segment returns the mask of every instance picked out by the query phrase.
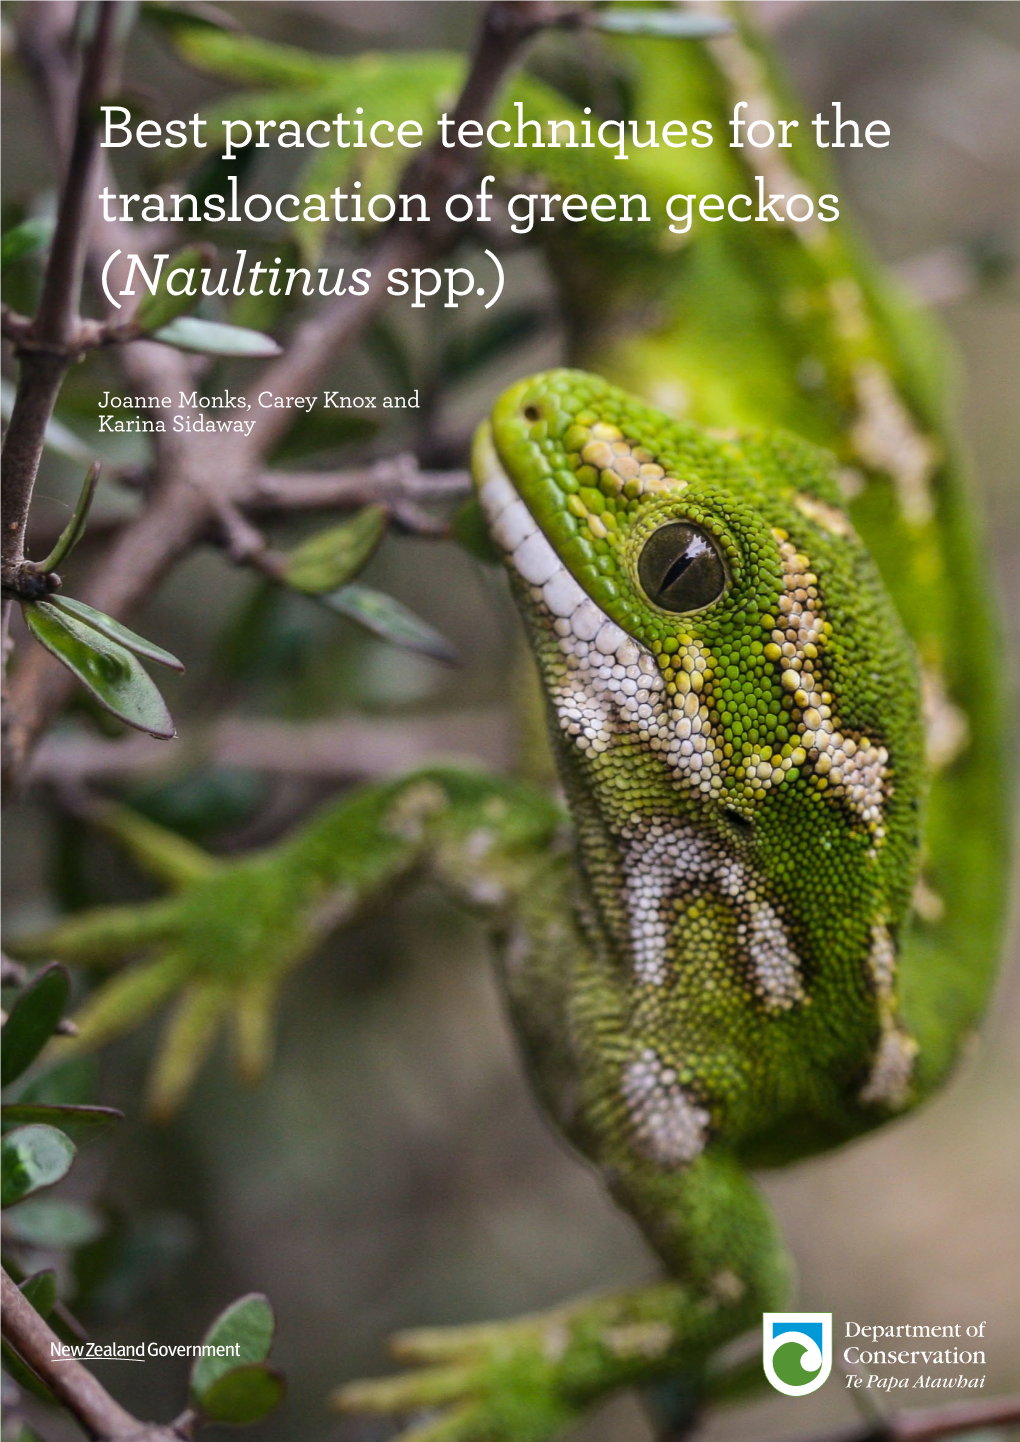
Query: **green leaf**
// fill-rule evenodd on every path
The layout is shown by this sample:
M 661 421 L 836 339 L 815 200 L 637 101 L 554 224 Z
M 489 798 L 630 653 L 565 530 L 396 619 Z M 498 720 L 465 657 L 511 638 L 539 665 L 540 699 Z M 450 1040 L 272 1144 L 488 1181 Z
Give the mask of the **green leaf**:
M 88 1141 L 105 1131 L 124 1118 L 124 1113 L 115 1108 L 100 1106 L 53 1105 L 28 1102 L 5 1103 L 0 1109 L 0 1126 L 25 1125 L 44 1123 L 57 1126 L 75 1141 Z
M 78 1203 L 55 1198 L 31 1197 L 16 1207 L 4 1220 L 4 1229 L 16 1240 L 28 1245 L 43 1249 L 73 1249 L 95 1241 L 106 1228 L 101 1216 L 93 1210 Z
M 352 620 L 372 633 L 393 644 L 428 656 L 450 665 L 459 664 L 459 656 L 447 639 L 391 596 L 356 583 L 316 597 L 321 603 Z
M 203 1338 L 203 1345 L 231 1349 L 226 1355 L 207 1355 L 199 1357 L 192 1367 L 190 1381 L 192 1395 L 201 1403 L 204 1395 L 212 1384 L 229 1372 L 242 1366 L 264 1362 L 271 1349 L 275 1328 L 275 1321 L 271 1304 L 263 1294 L 251 1293 L 240 1298 L 225 1309 L 212 1323 Z
M 11 1009 L 3 1029 L 2 1064 L 0 1068 L 0 1080 L 5 1087 L 26 1071 L 55 1030 L 66 1008 L 70 991 L 70 974 L 60 965 L 52 964 L 41 971 L 19 994 Z
M 86 476 L 71 518 L 61 533 L 55 545 L 46 558 L 34 564 L 37 571 L 43 573 L 55 571 L 72 552 L 84 533 L 101 469 L 99 462 L 94 462 L 90 467 Z
M 23 1281 L 20 1285 L 20 1290 L 41 1317 L 46 1318 L 52 1310 L 57 1300 L 57 1291 L 56 1274 L 51 1268 L 34 1274 Z
M 464 501 L 452 515 L 450 524 L 452 536 L 470 555 L 487 564 L 500 564 L 502 555 L 492 538 L 478 498 L 472 495 Z
M 169 258 L 163 265 L 158 286 L 154 294 L 146 295 L 139 305 L 133 317 L 133 324 L 144 333 L 150 333 L 168 326 L 176 319 L 193 311 L 202 300 L 200 283 L 195 294 L 172 294 L 168 288 L 169 277 L 178 269 L 193 270 L 209 263 L 212 254 L 211 247 L 196 245 L 184 248 Z
M 585 23 L 592 28 L 613 33 L 695 40 L 709 38 L 729 33 L 733 30 L 732 23 L 715 16 L 680 10 L 653 10 L 633 5 L 617 9 L 590 9 L 585 14 Z
M 227 79 L 246 84 L 265 84 L 276 86 L 314 87 L 328 82 L 333 77 L 335 62 L 330 57 L 313 55 L 300 47 L 274 44 L 245 34 L 233 34 L 205 30 L 182 31 L 177 38 L 181 51 L 190 61 Z
M 5 1208 L 13 1206 L 34 1192 L 55 1185 L 68 1173 L 75 1156 L 75 1147 L 68 1137 L 52 1126 L 35 1125 L 19 1128 L 0 1139 L 0 1206 Z
M 181 350 L 208 355 L 236 358 L 258 358 L 273 357 L 281 354 L 281 347 L 273 338 L 257 331 L 194 317 L 182 316 L 151 332 L 150 338 Z
M 277 1371 L 262 1364 L 236 1367 L 218 1378 L 202 1394 L 199 1404 L 202 1412 L 210 1421 L 237 1425 L 254 1423 L 262 1419 L 278 1406 L 285 1396 L 286 1387 L 284 1379 Z
M 20 1388 L 33 1394 L 45 1402 L 52 1404 L 58 1401 L 33 1370 L 32 1371 L 4 1340 L 0 1345 L 4 1369 Z M 20 1431 L 13 1433 L 8 1440 L 8 1428 L 4 1427 L 3 1442 L 40 1442 L 36 1434 L 30 1431 L 23 1425 Z
M 128 725 L 163 739 L 170 739 L 176 734 L 172 720 L 158 689 L 132 653 L 91 626 L 49 601 L 23 604 L 24 618 L 38 641 L 66 666 L 105 709 Z
M 93 460 L 93 453 L 69 428 L 51 417 L 46 425 L 44 433 L 44 447 L 71 461 L 88 465 Z M 5 379 L 0 384 L 0 414 L 6 422 L 12 414 L 15 395 L 15 387 Z
M 183 3 L 175 3 L 171 0 L 143 0 L 141 7 L 142 18 L 171 33 L 184 29 L 199 28 L 211 28 L 235 31 L 240 28 L 239 23 L 231 16 L 222 11 L 215 5 L 199 0 L 187 0 Z
M 55 226 L 54 218 L 31 218 L 5 232 L 0 243 L 0 271 L 6 270 L 11 265 L 48 247 L 52 238 Z
M 114 619 L 78 600 L 65 595 L 55 595 L 46 603 L 83 621 L 109 639 L 120 644 L 135 655 L 182 673 L 186 670 L 183 664 L 177 657 L 134 632 Z
M 286 559 L 282 577 L 290 587 L 312 594 L 320 594 L 343 586 L 361 571 L 380 543 L 387 528 L 388 514 L 384 506 L 373 505 L 364 508 L 347 521 L 317 533 L 290 552 Z

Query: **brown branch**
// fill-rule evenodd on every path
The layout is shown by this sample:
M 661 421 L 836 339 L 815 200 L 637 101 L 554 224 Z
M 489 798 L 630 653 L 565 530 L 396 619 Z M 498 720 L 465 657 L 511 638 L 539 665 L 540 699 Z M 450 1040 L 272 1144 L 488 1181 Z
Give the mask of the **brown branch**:
M 71 350 L 78 328 L 78 305 L 84 268 L 98 149 L 98 108 L 111 83 L 114 60 L 113 38 L 117 7 L 109 0 L 99 6 L 96 34 L 88 53 L 78 91 L 76 124 L 37 313 L 18 343 L 20 373 L 16 396 L 3 447 L 2 499 L 5 518 L 2 535 L 2 557 L 5 579 L 23 562 L 25 531 L 47 425 L 72 356 Z
M 0 332 L 19 352 L 46 351 L 63 359 L 67 366 L 81 358 L 90 350 L 133 343 L 146 338 L 147 333 L 134 321 L 109 320 L 104 322 L 78 317 L 66 338 L 61 341 L 51 339 L 43 341 L 37 339 L 33 331 L 34 321 L 5 305 L 0 312 Z
M 336 472 L 291 472 L 271 471 L 258 476 L 244 509 L 255 512 L 353 508 L 375 503 L 397 507 L 406 502 L 417 504 L 462 500 L 472 493 L 470 474 L 464 470 L 442 471 L 421 470 L 413 454 L 399 454 L 363 467 Z
M 1009 1426 L 1020 1423 L 1020 1396 L 1015 1396 L 954 1404 L 944 1408 L 905 1412 L 893 1417 L 890 1435 L 894 1442 L 932 1442 L 936 1439 L 985 1428 Z
M 99 1442 L 181 1442 L 189 1433 L 174 1427 L 140 1422 L 116 1402 L 94 1376 L 78 1360 L 60 1355 L 63 1343 L 25 1297 L 4 1269 L 0 1268 L 0 1292 L 3 1337 L 21 1358 L 80 1423 L 89 1437 Z
M 892 1413 L 875 1423 L 863 1424 L 794 1438 L 790 1442 L 935 1442 L 939 1439 L 987 1428 L 1007 1426 L 1020 1423 L 1020 1396 L 1014 1396 L 954 1404 L 946 1407 Z
M 251 495 L 235 508 L 245 517 L 271 517 L 288 513 L 348 511 L 372 504 L 386 505 L 400 528 L 418 535 L 448 535 L 448 526 L 425 508 L 431 505 L 446 507 L 469 497 L 473 484 L 467 470 L 422 470 L 413 454 L 403 453 L 359 467 L 339 471 L 267 472 L 256 478 Z M 103 517 L 90 516 L 88 529 L 74 550 L 78 556 L 122 533 L 131 522 L 129 517 L 112 515 Z M 119 484 L 146 495 L 155 483 L 152 474 L 135 468 L 112 473 Z M 39 526 L 32 522 L 31 538 L 41 551 L 50 551 L 64 527 L 60 522 Z M 103 472 L 109 478 L 110 467 Z
M 420 714 L 412 718 L 343 716 L 326 721 L 297 723 L 228 716 L 192 736 L 184 746 L 170 751 L 152 738 L 135 733 L 113 741 L 75 731 L 54 733 L 43 740 L 31 759 L 32 780 L 60 787 L 77 782 L 102 783 L 168 773 L 204 764 L 255 770 L 274 775 L 317 777 L 330 781 L 364 779 L 394 774 L 442 756 L 459 756 L 503 770 L 511 760 L 510 724 L 502 708 Z
M 249 438 L 167 433 L 157 436 L 157 482 L 144 513 L 125 527 L 93 567 L 82 598 L 112 616 L 127 616 L 180 558 L 216 528 L 226 506 L 243 512 L 262 481 L 264 454 L 288 424 L 289 412 L 269 411 Z M 499 87 L 529 37 L 545 25 L 564 24 L 577 7 L 552 6 L 545 0 L 494 0 L 486 9 L 477 45 L 454 113 L 458 119 L 485 118 Z M 363 298 L 341 297 L 297 328 L 283 356 L 264 371 L 256 386 L 285 396 L 304 393 L 326 363 L 354 339 L 385 303 L 385 286 L 379 283 Z M 34 646 L 26 653 L 11 680 L 4 764 L 7 778 L 19 776 L 36 740 L 73 688 L 72 677 Z M 168 348 L 139 341 L 119 352 L 129 384 L 139 393 L 169 395 L 193 388 L 185 359 Z M 365 259 L 380 282 L 392 266 L 418 264 L 453 245 L 465 227 L 446 221 L 403 234 L 388 230 Z M 63 89 L 70 83 L 67 57 L 47 16 L 28 6 L 26 44 L 60 134 Z M 475 172 L 475 152 L 434 149 L 410 166 L 402 182 L 426 190 L 430 211 L 445 212 L 445 196 Z M 94 237 L 93 258 L 101 260 L 118 228 L 107 225 Z

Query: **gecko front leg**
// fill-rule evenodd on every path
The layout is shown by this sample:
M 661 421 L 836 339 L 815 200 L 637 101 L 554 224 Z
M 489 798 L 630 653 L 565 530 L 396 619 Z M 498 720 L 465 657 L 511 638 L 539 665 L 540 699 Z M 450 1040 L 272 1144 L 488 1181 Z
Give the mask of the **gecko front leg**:
M 427 871 L 466 905 L 483 914 L 496 932 L 506 929 L 521 897 L 536 894 L 536 877 L 554 909 L 568 905 L 569 857 L 556 838 L 564 836 L 564 814 L 543 795 L 520 783 L 451 768 L 436 768 L 363 790 L 324 809 L 277 846 L 221 861 L 124 808 L 107 807 L 99 821 L 142 867 L 173 892 L 148 903 L 88 909 L 38 933 L 16 939 L 8 949 L 23 959 L 56 957 L 101 972 L 119 968 L 91 993 L 76 1015 L 77 1037 L 55 1043 L 62 1055 L 94 1049 L 135 1026 L 158 1009 L 170 1005 L 166 1029 L 153 1066 L 149 1090 L 150 1111 L 165 1117 L 182 1102 L 224 1023 L 232 1022 L 241 1076 L 252 1081 L 263 1072 L 271 1054 L 273 1016 L 283 982 L 331 932 L 369 911 L 402 882 Z

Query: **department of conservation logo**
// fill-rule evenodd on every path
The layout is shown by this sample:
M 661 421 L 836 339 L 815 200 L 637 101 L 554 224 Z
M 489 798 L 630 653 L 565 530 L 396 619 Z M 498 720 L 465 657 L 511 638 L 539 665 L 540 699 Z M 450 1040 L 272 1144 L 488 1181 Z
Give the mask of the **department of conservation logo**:
M 832 1326 L 831 1313 L 771 1313 L 763 1313 L 763 1364 L 766 1375 L 773 1388 L 792 1396 L 807 1395 L 821 1386 L 829 1376 L 832 1358 Z

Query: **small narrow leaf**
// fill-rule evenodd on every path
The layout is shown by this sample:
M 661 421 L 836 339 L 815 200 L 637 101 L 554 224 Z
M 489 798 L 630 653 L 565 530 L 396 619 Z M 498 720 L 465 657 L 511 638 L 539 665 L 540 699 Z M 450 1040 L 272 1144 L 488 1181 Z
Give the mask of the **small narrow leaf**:
M 0 1348 L 4 1369 L 20 1388 L 38 1397 L 45 1402 L 55 1404 L 57 1400 L 52 1393 L 39 1378 L 22 1360 L 6 1341 L 1 1341 Z M 12 1435 L 11 1442 L 41 1442 L 36 1433 L 27 1431 L 24 1426 L 20 1432 Z M 6 1429 L 3 1442 L 7 1442 Z
M 49 1316 L 57 1299 L 56 1277 L 54 1271 L 48 1270 L 32 1275 L 20 1284 L 20 1290 L 43 1319 Z M 30 1369 L 4 1341 L 2 1351 L 4 1367 L 19 1386 L 50 1404 L 57 1400 L 34 1371 Z M 23 1429 L 12 1437 L 12 1442 L 40 1442 L 36 1434 Z M 5 1426 L 3 1442 L 7 1442 L 7 1430 Z
M 151 332 L 150 338 L 181 350 L 209 355 L 236 358 L 264 358 L 279 355 L 282 349 L 275 340 L 261 332 L 193 317 L 182 316 Z
M 27 1245 L 43 1249 L 75 1249 L 95 1241 L 105 1230 L 103 1219 L 91 1209 L 74 1202 L 45 1197 L 31 1197 L 19 1205 L 4 1218 L 4 1228 L 14 1239 Z
M 290 587 L 312 594 L 319 594 L 334 590 L 344 585 L 360 572 L 380 543 L 386 531 L 388 516 L 385 506 L 367 506 L 345 522 L 317 533 L 290 552 L 285 561 L 282 577 Z
M 259 1422 L 278 1406 L 284 1397 L 286 1389 L 284 1379 L 277 1371 L 262 1364 L 236 1367 L 219 1377 L 202 1394 L 198 1404 L 203 1414 L 209 1421 L 237 1425 Z
M 20 1290 L 41 1317 L 46 1318 L 52 1310 L 57 1300 L 57 1290 L 56 1275 L 53 1270 L 44 1270 L 29 1277 L 20 1284 Z
M 28 1102 L 5 1103 L 0 1109 L 0 1126 L 5 1128 L 16 1125 L 49 1124 L 58 1127 L 75 1141 L 87 1141 L 104 1132 L 124 1118 L 124 1113 L 115 1108 L 99 1106 L 56 1105 Z
M 181 31 L 177 37 L 180 48 L 188 60 L 230 80 L 273 88 L 295 85 L 306 90 L 315 89 L 334 79 L 335 57 L 314 55 L 300 46 L 278 45 L 247 35 L 218 34 L 208 29 L 197 30 L 192 27 Z
M 458 654 L 447 639 L 391 596 L 359 584 L 351 584 L 337 591 L 316 597 L 322 604 L 354 621 L 372 633 L 393 644 L 428 656 L 450 665 L 460 664 Z
M 244 1296 L 227 1307 L 213 1322 L 203 1338 L 203 1344 L 213 1347 L 236 1347 L 236 1353 L 229 1355 L 207 1355 L 199 1357 L 192 1367 L 190 1382 L 193 1397 L 202 1405 L 202 1398 L 213 1384 L 227 1373 L 240 1367 L 264 1362 L 271 1349 L 275 1328 L 275 1321 L 271 1304 L 263 1294 L 253 1293 Z
M 0 272 L 17 262 L 41 251 L 49 245 L 55 228 L 55 219 L 31 218 L 5 232 L 0 243 Z
M 118 643 L 137 656 L 182 673 L 186 670 L 183 664 L 177 657 L 134 632 L 111 617 L 74 598 L 59 594 L 53 596 L 47 603 L 80 619 L 109 639 Z
M 66 1008 L 70 991 L 70 976 L 62 966 L 54 964 L 43 969 L 18 996 L 11 1009 L 3 1029 L 2 1063 L 0 1067 L 0 1080 L 5 1087 L 26 1071 L 54 1032 Z
M 66 1175 L 75 1158 L 75 1147 L 68 1137 L 54 1127 L 42 1125 L 18 1128 L 0 1139 L 0 1206 L 7 1209 L 35 1192 L 55 1184 Z
M 160 285 L 154 294 L 146 295 L 139 305 L 133 317 L 133 323 L 142 333 L 150 333 L 165 327 L 178 318 L 186 315 L 195 309 L 202 299 L 200 285 L 193 296 L 185 293 L 174 294 L 168 289 L 169 279 L 178 270 L 191 271 L 209 263 L 212 255 L 211 246 L 188 246 L 166 260 L 160 276 Z M 185 283 L 194 287 L 194 281 Z
M 41 601 L 22 606 L 26 621 L 36 638 L 69 669 L 104 708 L 126 724 L 162 739 L 170 739 L 176 734 L 172 720 L 158 689 L 132 653 L 91 626 L 48 602 Z
M 36 564 L 36 568 L 40 573 L 56 570 L 71 553 L 84 533 L 95 492 L 101 468 L 99 462 L 94 462 L 89 468 L 71 518 L 63 530 L 55 545 L 47 557 Z
M 698 14 L 690 11 L 668 10 L 654 10 L 629 5 L 619 8 L 588 10 L 585 15 L 585 24 L 591 28 L 613 33 L 693 40 L 710 38 L 729 33 L 733 27 L 731 23 L 715 16 Z
M 180 29 L 190 30 L 196 27 L 212 28 L 237 33 L 243 28 L 234 17 L 222 11 L 218 6 L 198 0 L 188 0 L 184 3 L 173 3 L 167 0 L 142 0 L 141 13 L 143 18 L 172 33 Z

